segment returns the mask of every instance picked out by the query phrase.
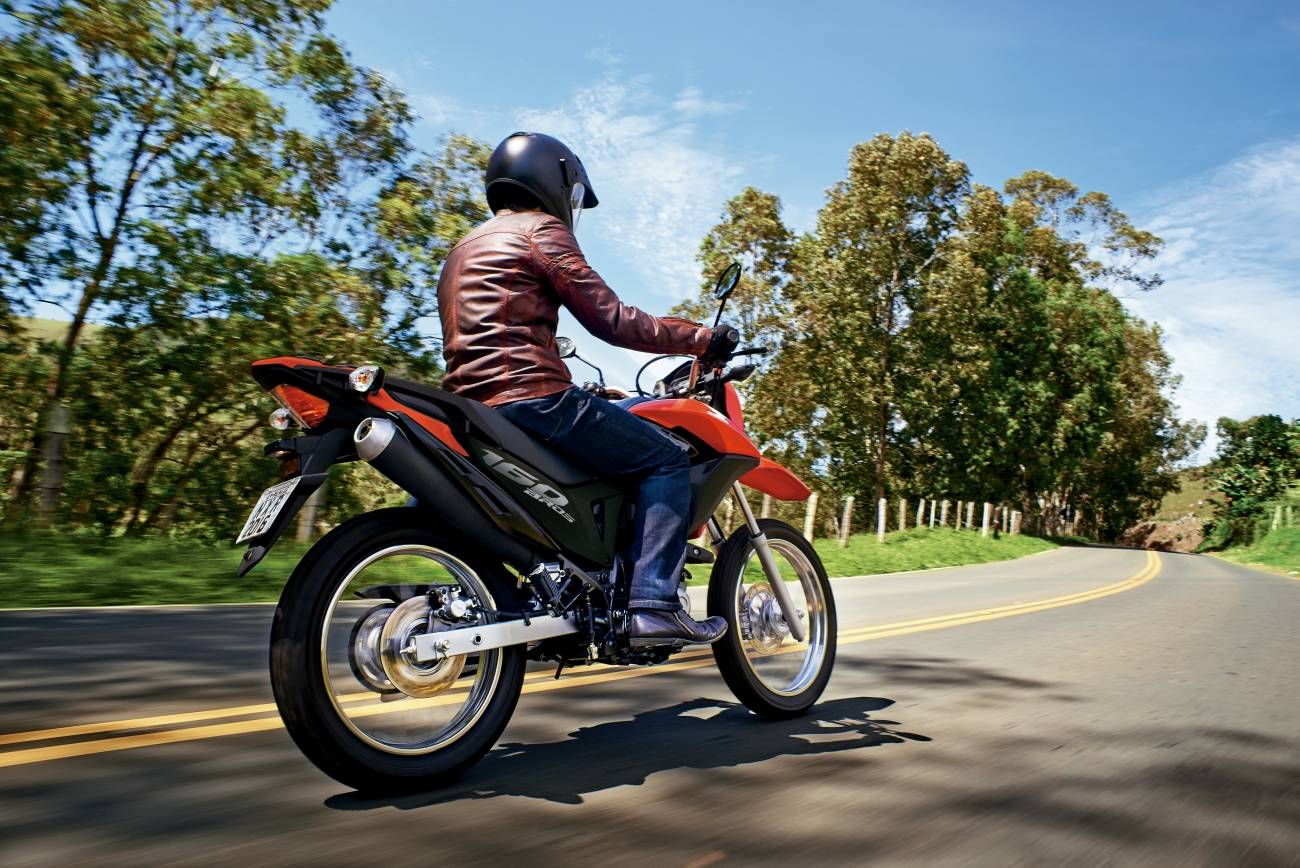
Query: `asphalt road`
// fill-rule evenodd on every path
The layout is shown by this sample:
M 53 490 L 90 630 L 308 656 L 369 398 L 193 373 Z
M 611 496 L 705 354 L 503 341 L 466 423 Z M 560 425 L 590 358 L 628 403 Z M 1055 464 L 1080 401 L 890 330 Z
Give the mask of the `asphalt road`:
M 1015 562 L 836 582 L 842 636 L 837 671 L 820 706 L 805 719 L 763 723 L 738 706 L 709 665 L 594 682 L 583 670 L 525 695 L 500 745 L 456 787 L 397 799 L 361 798 L 322 776 L 298 754 L 275 718 L 264 666 L 270 606 L 2 613 L 0 629 L 0 864 L 240 865 L 315 864 L 706 865 L 978 864 L 1300 865 L 1300 583 L 1202 557 L 1107 549 L 1064 549 Z

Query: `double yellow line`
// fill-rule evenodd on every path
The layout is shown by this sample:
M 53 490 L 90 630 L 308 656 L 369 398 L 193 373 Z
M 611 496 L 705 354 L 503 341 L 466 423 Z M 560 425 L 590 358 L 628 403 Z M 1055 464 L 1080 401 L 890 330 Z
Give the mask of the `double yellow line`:
M 101 722 L 14 733 L 0 733 L 0 747 L 140 730 L 149 731 L 0 752 L 0 768 L 94 754 L 272 730 L 283 727 L 273 702 Z M 1016 616 L 1095 600 L 1135 588 L 1155 578 L 1162 566 L 1156 553 L 1148 551 L 1145 568 L 1125 580 L 1089 591 L 1049 599 L 897 623 L 841 630 L 837 641 L 843 645 Z M 582 672 L 555 680 L 550 672 L 535 672 L 526 676 L 522 693 L 531 694 L 713 666 L 710 649 L 694 649 L 678 655 L 673 662 L 652 667 L 626 668 L 604 665 L 583 668 Z M 427 699 L 388 703 L 373 701 L 373 693 L 357 693 L 342 697 L 352 718 L 460 703 L 470 683 L 466 678 L 448 693 Z M 781 653 L 802 651 L 802 645 L 789 647 Z M 208 720 L 229 722 L 184 726 Z

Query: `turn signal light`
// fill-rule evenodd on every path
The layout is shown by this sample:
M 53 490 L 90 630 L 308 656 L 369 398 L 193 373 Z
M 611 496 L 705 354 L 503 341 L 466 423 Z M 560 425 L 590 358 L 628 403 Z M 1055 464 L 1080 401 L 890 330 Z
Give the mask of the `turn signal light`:
M 294 386 L 280 385 L 271 389 L 272 394 L 302 428 L 311 429 L 324 420 L 329 410 L 329 402 Z

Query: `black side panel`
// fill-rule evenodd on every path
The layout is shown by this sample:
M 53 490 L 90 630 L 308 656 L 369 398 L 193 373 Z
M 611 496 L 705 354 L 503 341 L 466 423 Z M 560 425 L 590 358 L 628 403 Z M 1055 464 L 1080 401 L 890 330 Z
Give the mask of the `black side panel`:
M 758 459 L 747 456 L 733 455 L 723 455 L 692 465 L 691 472 L 692 502 L 693 506 L 690 526 L 692 530 L 702 526 L 714 512 L 735 481 L 759 463 Z
M 519 505 L 545 530 L 550 538 L 560 542 L 565 553 L 586 565 L 605 568 L 611 565 L 615 551 L 625 490 L 608 481 L 594 480 L 576 485 L 562 483 L 519 455 L 502 446 L 471 437 L 466 444 L 475 462 L 505 488 Z

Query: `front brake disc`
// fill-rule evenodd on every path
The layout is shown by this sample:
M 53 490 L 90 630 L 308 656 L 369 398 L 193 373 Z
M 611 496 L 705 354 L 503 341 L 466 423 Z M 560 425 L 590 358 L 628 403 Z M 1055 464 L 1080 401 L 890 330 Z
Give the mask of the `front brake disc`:
M 789 634 L 788 630 L 779 614 L 779 607 L 769 585 L 763 581 L 749 587 L 740 602 L 739 615 L 742 638 L 753 651 L 761 655 L 770 655 L 777 652 Z

